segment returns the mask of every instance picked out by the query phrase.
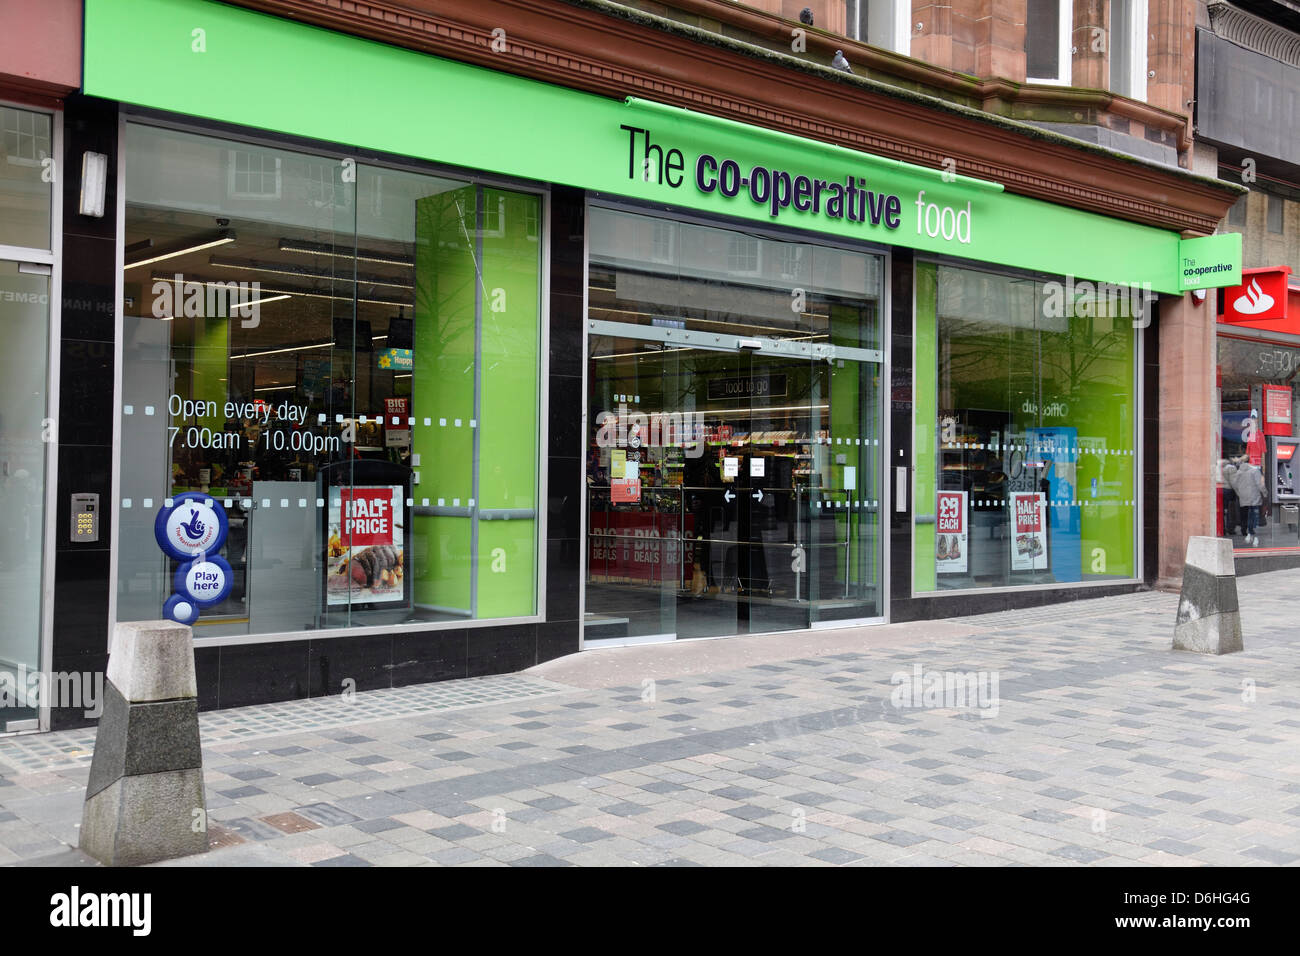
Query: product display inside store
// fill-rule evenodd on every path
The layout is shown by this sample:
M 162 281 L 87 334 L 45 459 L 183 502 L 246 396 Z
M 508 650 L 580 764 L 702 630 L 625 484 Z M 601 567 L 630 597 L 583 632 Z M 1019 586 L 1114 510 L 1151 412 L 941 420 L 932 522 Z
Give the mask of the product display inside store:
M 540 199 L 536 196 L 426 175 L 131 124 L 128 128 L 121 481 L 118 618 L 157 618 L 176 566 L 154 543 L 155 512 L 188 495 L 223 514 L 227 533 L 220 550 L 233 579 L 223 599 L 197 616 L 198 636 L 526 615 L 535 610 L 540 254 Z M 511 571 L 492 573 L 493 555 Z

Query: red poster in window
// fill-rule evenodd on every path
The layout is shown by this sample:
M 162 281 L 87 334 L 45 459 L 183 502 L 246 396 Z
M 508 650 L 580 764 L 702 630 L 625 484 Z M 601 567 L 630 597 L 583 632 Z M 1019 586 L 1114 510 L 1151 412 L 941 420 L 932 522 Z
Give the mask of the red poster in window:
M 1042 530 L 1042 523 L 1037 493 L 1013 495 L 1015 529 L 1016 534 L 1026 534 L 1037 533 Z
M 411 433 L 410 420 L 411 400 L 409 396 L 384 399 L 385 407 L 384 427 L 385 431 L 385 447 L 408 447 L 411 443 Z
M 615 503 L 638 503 L 641 499 L 640 479 L 611 479 L 610 488 L 611 501 Z
M 937 496 L 937 510 L 936 529 L 938 533 L 965 535 L 965 511 L 964 502 L 965 494 L 961 492 L 939 492 Z
M 964 491 L 958 492 L 938 491 L 936 497 L 935 570 L 937 574 L 968 573 L 968 493 Z
M 408 601 L 404 576 L 406 567 L 402 519 L 405 488 L 399 485 L 385 486 L 344 486 L 331 494 L 328 509 L 328 539 L 325 554 L 326 569 L 326 606 L 331 607 L 350 604 L 354 607 Z
M 720 570 L 722 559 L 719 547 L 709 550 L 706 544 L 694 538 L 694 515 L 658 514 L 643 512 L 592 512 L 589 533 L 589 571 L 594 580 L 607 581 L 655 582 L 658 586 L 673 581 L 677 587 L 687 587 L 693 575 L 696 555 L 712 554 Z
M 394 505 L 395 497 L 391 488 L 345 488 L 339 490 L 342 514 L 340 536 L 345 547 L 363 547 L 394 544 Z
M 1221 292 L 1222 322 L 1282 331 L 1278 323 L 1288 320 L 1288 287 L 1289 267 L 1281 266 L 1267 269 L 1244 269 L 1242 273 L 1243 285 L 1224 288 Z
M 408 418 L 410 414 L 410 396 L 384 398 L 387 419 L 385 425 L 408 427 Z M 399 422 L 393 422 L 392 417 L 397 417 Z
M 1281 386 L 1263 385 L 1264 409 L 1264 419 L 1266 424 L 1280 424 L 1288 426 L 1292 425 L 1292 392 L 1290 386 Z M 1290 434 L 1290 427 L 1280 434 Z
M 1011 570 L 1044 570 L 1047 566 L 1046 496 L 1040 492 L 1017 492 L 1010 496 L 1012 534 L 1011 539 Z

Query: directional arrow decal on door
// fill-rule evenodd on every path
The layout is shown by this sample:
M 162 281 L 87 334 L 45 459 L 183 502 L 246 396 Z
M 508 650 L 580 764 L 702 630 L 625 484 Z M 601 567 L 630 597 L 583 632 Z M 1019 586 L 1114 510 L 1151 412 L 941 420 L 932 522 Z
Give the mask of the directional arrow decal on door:
M 727 489 L 724 494 L 724 499 L 728 504 L 734 499 L 734 495 L 730 489 Z

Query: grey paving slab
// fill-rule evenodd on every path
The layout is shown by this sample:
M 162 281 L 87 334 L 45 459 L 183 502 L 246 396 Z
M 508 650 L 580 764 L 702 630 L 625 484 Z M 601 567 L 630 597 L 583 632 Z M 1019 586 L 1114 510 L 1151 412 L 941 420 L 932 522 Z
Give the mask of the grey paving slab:
M 1300 702 L 1289 689 L 1300 685 L 1300 650 L 1282 625 L 1286 594 L 1300 588 L 1300 571 L 1242 578 L 1245 652 L 1192 662 L 1168 650 L 1176 595 L 1137 594 L 965 619 L 959 635 L 929 624 L 927 636 L 902 644 L 876 641 L 909 625 L 862 631 L 863 641 L 820 656 L 805 649 L 755 665 L 746 655 L 764 652 L 766 636 L 727 642 L 709 670 L 656 679 L 659 702 L 642 700 L 640 673 L 587 687 L 553 679 L 546 668 L 505 681 L 465 681 L 357 695 L 350 710 L 336 698 L 201 715 L 211 817 L 247 840 L 188 865 L 236 865 L 232 850 L 274 861 L 251 865 L 787 865 L 1102 865 L 1138 863 L 1294 865 L 1300 855 Z M 0 861 L 52 858 L 75 840 L 92 734 L 71 732 L 0 740 Z M 953 708 L 895 708 L 891 676 L 914 666 L 942 672 L 997 671 L 1000 711 L 994 716 Z M 317 827 L 289 835 L 264 819 L 291 810 Z M 659 669 L 654 649 L 627 649 Z M 598 652 L 577 659 L 582 666 L 603 667 Z M 1254 680 L 1255 697 L 1242 700 L 1245 679 Z

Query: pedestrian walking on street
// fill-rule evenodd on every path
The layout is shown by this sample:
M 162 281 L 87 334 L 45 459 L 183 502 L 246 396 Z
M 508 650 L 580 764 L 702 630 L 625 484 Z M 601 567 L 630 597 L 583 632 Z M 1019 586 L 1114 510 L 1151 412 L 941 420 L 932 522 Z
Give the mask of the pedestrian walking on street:
M 1246 456 L 1240 456 L 1223 467 L 1223 474 L 1237 496 L 1244 526 L 1245 544 L 1252 547 L 1258 547 L 1259 540 L 1255 533 L 1258 526 L 1260 508 L 1265 501 L 1266 489 L 1264 480 L 1261 470 L 1250 462 Z

